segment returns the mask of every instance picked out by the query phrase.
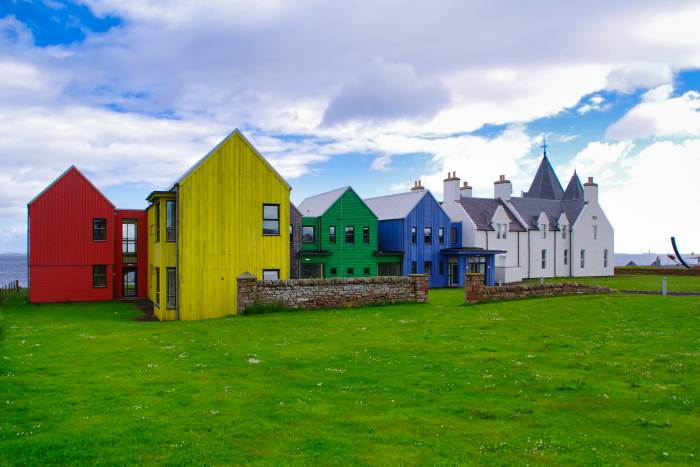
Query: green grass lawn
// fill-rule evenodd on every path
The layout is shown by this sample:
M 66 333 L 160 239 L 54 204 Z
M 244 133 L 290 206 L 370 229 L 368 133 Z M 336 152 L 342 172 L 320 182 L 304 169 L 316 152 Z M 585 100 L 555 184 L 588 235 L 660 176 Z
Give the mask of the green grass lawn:
M 621 290 L 661 291 L 663 275 L 638 275 L 630 274 L 628 275 L 618 275 L 606 277 L 578 277 L 572 278 L 562 277 L 545 279 L 545 282 L 576 282 L 586 284 L 606 286 L 616 289 Z M 667 276 L 668 291 L 675 292 L 700 292 L 700 276 L 672 276 Z M 539 279 L 531 279 L 526 282 L 539 282 Z
M 289 464 L 381 464 L 530 463 L 575 464 L 694 463 L 700 458 L 700 361 L 700 300 L 696 297 L 627 296 L 576 296 L 462 306 L 462 290 L 431 290 L 429 304 L 388 306 L 349 310 L 263 314 L 206 321 L 160 323 L 131 321 L 138 313 L 127 303 L 4 306 L 5 336 L 0 343 L 0 465 L 97 464 L 222 464 L 226 463 Z

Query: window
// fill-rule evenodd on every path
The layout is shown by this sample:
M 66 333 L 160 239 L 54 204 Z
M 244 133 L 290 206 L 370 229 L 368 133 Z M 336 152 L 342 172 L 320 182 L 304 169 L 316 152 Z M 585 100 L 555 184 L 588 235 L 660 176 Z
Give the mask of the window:
M 424 227 L 424 244 L 428 245 L 432 244 L 432 227 Z
M 565 266 L 568 265 L 568 249 L 564 249 L 563 252 L 563 263 Z
M 160 240 L 161 223 L 160 222 L 160 203 L 157 203 L 155 207 L 155 216 L 156 232 L 155 230 L 156 237 L 155 242 L 159 242 Z
M 543 249 L 541 251 L 541 267 L 543 270 L 546 269 L 547 263 L 547 250 Z
M 412 261 L 411 264 L 411 274 L 416 274 L 417 272 L 417 265 L 416 261 Z
M 580 252 L 580 267 L 581 269 L 585 268 L 585 251 L 583 248 Z
M 334 226 L 329 226 L 329 242 L 332 243 L 336 243 L 336 227 Z
M 355 231 L 354 226 L 346 226 L 345 229 L 345 243 L 355 243 Z
M 562 239 L 566 239 L 567 237 L 567 227 L 566 225 L 562 225 L 561 227 L 562 233 Z
M 353 275 L 354 273 L 354 268 L 350 267 L 348 268 L 347 269 L 347 275 Z
M 439 274 L 442 275 L 444 274 L 444 261 L 439 261 Z
M 303 226 L 302 229 L 302 242 L 305 243 L 315 243 L 315 227 L 313 226 Z
M 496 238 L 499 239 L 501 238 L 501 224 L 496 224 L 496 229 L 497 235 L 496 233 Z
M 293 243 L 294 235 L 294 229 L 292 224 L 290 224 L 289 229 L 289 233 L 290 243 Z
M 366 227 L 363 227 L 363 243 L 368 244 L 370 243 L 370 231 L 368 226 L 364 226 Z
M 365 267 L 363 271 L 365 275 L 370 275 L 370 269 L 369 267 Z
M 280 270 L 278 269 L 264 269 L 263 272 L 263 281 L 279 280 L 279 276 Z
M 547 226 L 546 224 L 542 224 L 541 223 L 540 228 L 542 232 L 542 237 L 544 240 L 547 236 Z
M 107 287 L 106 265 L 93 265 L 92 278 L 92 288 L 103 288 Z
M 608 249 L 605 249 L 603 253 L 603 267 L 606 268 L 608 267 Z
M 598 236 L 598 227 L 597 225 L 593 225 L 593 239 L 596 240 Z
M 166 268 L 166 308 L 171 309 L 176 308 L 176 295 L 177 283 L 176 268 Z
M 444 243 L 444 228 L 442 227 L 441 226 L 438 230 L 438 241 L 440 245 L 443 245 Z
M 154 267 L 151 263 L 151 265 L 149 265 L 149 279 L 150 277 L 149 284 L 149 289 L 152 289 L 154 280 Z
M 411 227 L 411 242 L 412 244 L 416 244 L 417 242 L 417 228 L 415 227 Z
M 457 228 L 455 227 L 451 227 L 450 230 L 450 243 L 454 244 L 458 243 L 457 238 Z
M 333 275 L 337 275 L 337 269 L 336 267 L 332 267 L 331 269 L 330 267 L 330 274 Z
M 270 235 L 275 236 L 280 235 L 280 208 L 278 204 L 263 204 L 263 235 Z
M 176 221 L 175 200 L 166 200 L 166 242 L 176 242 Z
M 122 263 L 134 263 L 138 260 L 136 256 L 137 250 L 137 221 L 132 219 L 122 221 Z
M 401 276 L 401 263 L 395 262 L 389 263 L 378 263 L 378 276 Z
M 97 218 L 93 220 L 92 226 L 93 230 L 92 236 L 94 241 L 106 241 L 106 219 L 99 219 Z
M 424 264 L 424 269 L 423 273 L 428 275 L 432 275 L 432 262 L 430 261 L 425 261 Z
M 156 306 L 160 306 L 160 291 L 161 287 L 160 280 L 160 268 L 156 266 L 155 271 L 156 292 Z
M 502 224 L 501 225 L 501 237 L 502 239 L 506 239 L 507 238 L 508 224 L 506 223 Z

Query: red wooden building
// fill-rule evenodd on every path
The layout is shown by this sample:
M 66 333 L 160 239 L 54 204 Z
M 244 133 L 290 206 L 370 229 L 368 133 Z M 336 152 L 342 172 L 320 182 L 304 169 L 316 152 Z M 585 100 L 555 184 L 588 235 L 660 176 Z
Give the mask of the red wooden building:
M 28 231 L 29 299 L 33 303 L 49 302 L 109 300 L 127 297 L 142 298 L 147 297 L 147 219 L 145 210 L 118 210 L 75 166 L 71 167 L 28 203 Z

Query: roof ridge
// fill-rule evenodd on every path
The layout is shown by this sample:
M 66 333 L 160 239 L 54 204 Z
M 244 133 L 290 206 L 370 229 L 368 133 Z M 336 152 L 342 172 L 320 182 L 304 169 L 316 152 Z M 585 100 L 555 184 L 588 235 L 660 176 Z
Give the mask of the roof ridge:
M 383 195 L 367 198 L 365 198 L 365 201 L 369 200 L 373 200 L 377 199 L 390 197 L 395 196 L 399 196 L 412 195 L 419 194 L 424 195 L 430 191 L 428 190 L 422 190 L 418 191 L 411 191 L 391 194 Z
M 351 188 L 350 184 L 345 186 L 334 189 L 321 193 L 309 196 L 303 199 L 301 203 L 298 204 L 302 205 L 304 201 L 318 197 L 329 194 L 336 191 L 343 189 L 347 190 L 347 189 Z

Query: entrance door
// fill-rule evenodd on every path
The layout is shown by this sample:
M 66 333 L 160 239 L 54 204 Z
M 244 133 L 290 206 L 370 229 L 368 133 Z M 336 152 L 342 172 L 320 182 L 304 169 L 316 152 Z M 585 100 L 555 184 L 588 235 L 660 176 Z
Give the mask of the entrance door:
M 459 267 L 458 263 L 448 263 L 448 285 L 451 287 L 457 287 L 459 284 Z
M 122 275 L 122 289 L 123 297 L 137 297 L 137 272 L 136 268 L 124 268 Z

